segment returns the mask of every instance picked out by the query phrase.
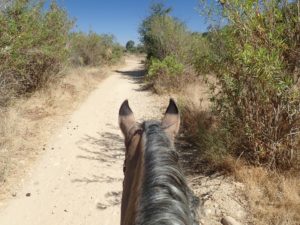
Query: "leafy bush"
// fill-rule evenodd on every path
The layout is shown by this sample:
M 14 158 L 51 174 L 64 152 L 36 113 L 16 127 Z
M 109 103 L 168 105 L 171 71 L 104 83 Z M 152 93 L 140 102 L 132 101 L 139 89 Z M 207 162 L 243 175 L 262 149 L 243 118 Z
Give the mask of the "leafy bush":
M 172 10 L 169 8 L 165 9 L 165 7 L 161 4 L 154 4 L 151 9 L 151 15 L 145 19 L 141 25 L 139 30 L 142 41 L 144 45 L 149 58 L 153 57 L 157 58 L 161 60 L 170 55 L 174 56 L 181 61 L 185 61 L 185 58 L 189 48 L 189 40 L 190 34 L 187 30 L 186 26 L 181 22 L 168 14 Z
M 188 72 L 183 64 L 178 61 L 175 56 L 168 56 L 162 60 L 160 60 L 155 58 L 151 58 L 149 62 L 148 68 L 148 72 L 146 76 L 146 81 L 152 84 L 152 85 L 156 93 L 161 93 L 174 90 L 179 90 L 193 77 L 190 75 L 188 75 Z
M 219 83 L 214 92 L 215 111 L 222 121 L 221 125 L 227 132 L 224 138 L 227 149 L 232 150 L 235 154 L 242 155 L 255 164 L 261 163 L 273 168 L 289 168 L 293 166 L 299 166 L 299 152 L 297 144 L 299 136 L 299 125 L 300 95 L 298 81 L 300 77 L 299 63 L 300 53 L 299 35 L 300 31 L 299 14 L 296 4 L 285 1 L 256 1 L 248 0 L 242 1 L 228 0 L 214 8 L 216 13 L 220 11 L 227 20 L 227 25 L 221 29 L 211 30 L 210 39 L 214 55 L 208 59 L 210 67 L 217 76 Z
M 123 53 L 123 48 L 114 41 L 114 37 L 110 35 L 100 35 L 93 32 L 90 32 L 87 34 L 80 32 L 71 34 L 70 48 L 71 50 L 71 62 L 76 65 L 86 66 L 90 65 L 91 66 L 95 66 L 114 63 L 119 60 Z
M 178 76 L 182 75 L 184 67 L 182 63 L 178 62 L 174 56 L 168 56 L 161 61 L 158 59 L 153 58 L 153 59 L 150 60 L 150 64 L 149 68 L 148 75 L 147 75 L 149 79 L 154 79 L 161 75 L 161 74 L 172 77 L 173 76 Z
M 135 45 L 135 42 L 131 40 L 129 40 L 126 44 L 126 51 L 130 53 L 137 54 L 135 53 L 140 54 L 145 53 L 145 50 L 143 45 L 139 43 L 140 44 Z
M 27 0 L 17 0 L 11 2 L 4 7 L 0 12 L 0 62 L 0 105 L 6 103 L 11 97 L 34 91 L 45 83 L 53 74 L 57 74 L 61 67 L 68 57 L 66 45 L 68 40 L 68 34 L 72 24 L 65 11 L 58 6 L 53 0 L 49 9 L 45 10 L 43 1 L 34 2 Z
M 135 49 L 135 42 L 131 40 L 129 40 L 126 44 L 126 50 L 130 52 L 134 51 Z
M 212 52 L 211 44 L 207 37 L 202 34 L 198 33 L 192 33 L 190 37 L 190 39 L 189 43 L 190 47 L 187 53 L 187 59 L 198 75 L 202 75 L 211 72 L 211 67 L 210 69 L 212 59 L 214 55 Z
M 183 23 L 169 14 L 171 12 L 171 8 L 167 8 L 162 4 L 153 4 L 151 7 L 151 12 L 149 16 L 143 20 L 139 30 L 140 35 L 149 61 L 146 65 L 148 70 L 148 74 L 147 79 L 152 81 L 156 90 L 160 89 L 161 90 L 182 89 L 188 80 L 193 80 L 194 75 L 193 66 L 199 58 L 198 56 L 205 54 L 208 49 L 205 44 L 205 41 L 201 34 L 189 32 Z

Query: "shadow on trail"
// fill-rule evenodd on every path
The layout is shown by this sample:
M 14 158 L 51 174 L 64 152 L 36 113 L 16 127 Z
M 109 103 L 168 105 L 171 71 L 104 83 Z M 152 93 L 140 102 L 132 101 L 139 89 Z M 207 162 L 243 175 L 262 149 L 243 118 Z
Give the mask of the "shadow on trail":
M 78 159 L 94 161 L 98 161 L 102 165 L 106 167 L 110 167 L 118 161 L 123 162 L 124 156 L 124 146 L 123 137 L 117 134 L 109 132 L 97 132 L 95 136 L 89 135 L 86 134 L 77 144 L 78 148 L 81 150 L 81 154 L 76 156 Z M 81 178 L 73 179 L 72 182 L 79 182 L 88 184 L 97 182 L 101 183 L 103 182 L 108 183 L 121 181 L 122 179 L 109 176 L 106 174 L 100 174 L 102 175 L 96 174 L 98 175 L 91 175 L 88 177 L 86 176 Z M 106 125 L 112 128 L 114 126 L 110 124 Z
M 100 166 L 109 167 L 118 161 L 123 163 L 125 150 L 123 137 L 118 134 L 111 132 L 97 132 L 96 135 L 90 135 L 86 134 L 77 144 L 79 149 L 82 150 L 80 155 L 77 156 L 78 159 L 89 160 L 95 160 L 99 162 Z M 73 183 L 89 184 L 98 183 L 102 183 L 106 184 L 111 183 L 119 183 L 123 181 L 123 177 L 115 176 L 111 174 L 107 174 L 103 171 L 102 173 L 98 174 L 91 174 L 78 178 L 72 180 Z M 105 194 L 104 199 L 100 202 L 96 202 L 96 208 L 100 210 L 104 210 L 111 207 L 117 206 L 119 207 L 121 200 L 122 191 L 110 191 Z M 120 129 L 110 123 L 106 124 L 109 130 L 115 130 Z M 122 168 L 119 169 L 122 170 Z
M 131 70 L 127 71 L 115 70 L 115 72 L 120 74 L 126 79 L 133 81 L 133 83 L 139 84 L 140 85 L 139 88 L 133 90 L 140 91 L 146 91 L 150 89 L 151 87 L 151 85 L 145 83 L 144 81 L 145 73 L 146 71 L 143 69 L 138 69 L 136 70 Z
M 119 206 L 121 203 L 121 199 L 122 191 L 117 192 L 113 191 L 105 193 L 106 203 L 98 202 L 96 207 L 100 210 L 104 210 L 109 207 L 114 206 Z
M 126 69 L 126 71 L 116 70 L 114 71 L 120 74 L 124 75 L 130 78 L 130 79 L 141 80 L 144 78 L 145 70 L 143 69 L 140 69 L 136 70 L 131 70 L 127 71 Z
M 199 169 L 199 163 L 198 159 L 199 151 L 195 148 L 189 143 L 183 139 L 181 138 L 177 138 L 175 142 L 176 149 L 178 152 L 180 156 L 180 161 L 181 165 L 183 168 L 186 175 L 190 175 L 197 174 L 200 172 Z
M 101 162 L 112 163 L 116 161 L 116 160 L 120 160 L 123 159 L 124 155 L 124 146 L 123 137 L 117 134 L 108 132 L 97 132 L 97 136 L 86 135 L 82 138 L 80 142 L 78 142 L 78 147 L 82 150 L 82 154 L 77 156 L 79 158 L 91 160 L 96 160 Z
M 125 150 L 124 145 L 123 137 L 121 135 L 117 134 L 113 132 L 98 132 L 94 135 L 85 134 L 77 144 L 78 148 L 81 150 L 81 154 L 76 157 L 81 160 L 96 161 L 100 163 L 99 165 L 100 173 L 95 174 L 87 174 L 83 177 L 77 178 L 71 180 L 72 183 L 78 183 L 86 185 L 88 184 L 103 183 L 107 184 L 110 183 L 118 183 L 122 182 L 123 178 L 119 176 L 108 174 L 104 171 L 101 173 L 102 166 L 108 168 L 118 161 L 123 163 Z M 100 210 L 104 210 L 111 207 L 120 205 L 121 197 L 121 191 L 110 191 L 105 194 L 103 201 L 96 203 L 96 208 Z M 115 130 L 119 128 L 111 124 L 106 124 L 109 130 Z M 120 172 L 122 169 L 120 166 Z
M 220 171 L 214 166 L 212 164 L 209 160 L 204 157 L 203 158 L 203 153 L 199 147 L 192 144 L 183 136 L 182 137 L 178 137 L 175 142 L 175 145 L 180 157 L 180 162 L 185 174 L 188 176 L 205 177 L 211 178 L 221 176 L 225 173 L 221 169 Z
M 73 179 L 72 182 L 77 183 L 83 183 L 87 184 L 94 183 L 111 183 L 123 180 L 119 178 L 114 178 L 103 174 L 99 176 L 93 175 L 93 176 L 89 178 L 85 177 L 80 179 Z

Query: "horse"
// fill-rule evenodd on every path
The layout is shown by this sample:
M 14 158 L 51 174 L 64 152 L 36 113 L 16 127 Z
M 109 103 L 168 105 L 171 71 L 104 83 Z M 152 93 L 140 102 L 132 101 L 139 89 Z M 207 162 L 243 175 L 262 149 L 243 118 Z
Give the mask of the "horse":
M 179 156 L 174 146 L 174 140 L 179 130 L 180 120 L 179 110 L 174 100 L 170 98 L 170 101 L 162 121 L 145 121 L 141 123 L 136 122 L 132 111 L 127 100 L 123 102 L 119 110 L 119 126 L 125 138 L 125 157 L 123 169 L 124 174 L 122 200 L 121 203 L 121 225 L 199 225 L 198 218 L 197 209 L 199 202 L 191 190 L 188 186 L 179 163 Z

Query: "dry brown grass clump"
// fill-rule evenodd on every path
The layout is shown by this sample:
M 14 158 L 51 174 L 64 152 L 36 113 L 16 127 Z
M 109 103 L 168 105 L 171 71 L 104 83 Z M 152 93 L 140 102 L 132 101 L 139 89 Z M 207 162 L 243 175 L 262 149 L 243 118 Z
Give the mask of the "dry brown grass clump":
M 105 76 L 105 69 L 101 70 L 96 68 L 79 68 L 75 69 L 70 69 L 64 72 L 64 76 L 48 83 L 46 87 L 35 92 L 30 98 L 19 99 L 14 102 L 11 106 L 0 108 L 0 171 L 0 196 L 11 189 L 8 188 L 17 182 L 25 173 L 27 167 L 46 147 L 47 140 L 53 132 L 77 106 L 88 94 Z
M 279 174 L 275 172 L 269 171 L 264 168 L 260 167 L 243 166 L 235 170 L 235 178 L 245 184 L 245 195 L 249 204 L 250 209 L 249 213 L 253 216 L 253 222 L 257 225 L 300 225 L 300 175 L 295 173 Z

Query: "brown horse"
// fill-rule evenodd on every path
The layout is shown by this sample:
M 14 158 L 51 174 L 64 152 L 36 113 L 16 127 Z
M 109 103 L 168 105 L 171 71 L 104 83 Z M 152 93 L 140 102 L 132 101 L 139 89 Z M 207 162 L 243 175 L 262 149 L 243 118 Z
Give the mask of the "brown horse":
M 136 122 L 126 99 L 121 106 L 119 112 L 119 125 L 125 137 L 125 143 L 126 149 L 124 167 L 124 175 L 122 200 L 121 211 L 121 225 L 194 225 L 198 224 L 196 209 L 198 205 L 198 200 L 189 188 L 184 177 L 178 162 L 178 154 L 174 147 L 174 139 L 179 130 L 180 118 L 178 109 L 174 100 L 170 99 L 170 102 L 164 117 L 161 122 L 155 121 L 147 121 L 140 124 Z

